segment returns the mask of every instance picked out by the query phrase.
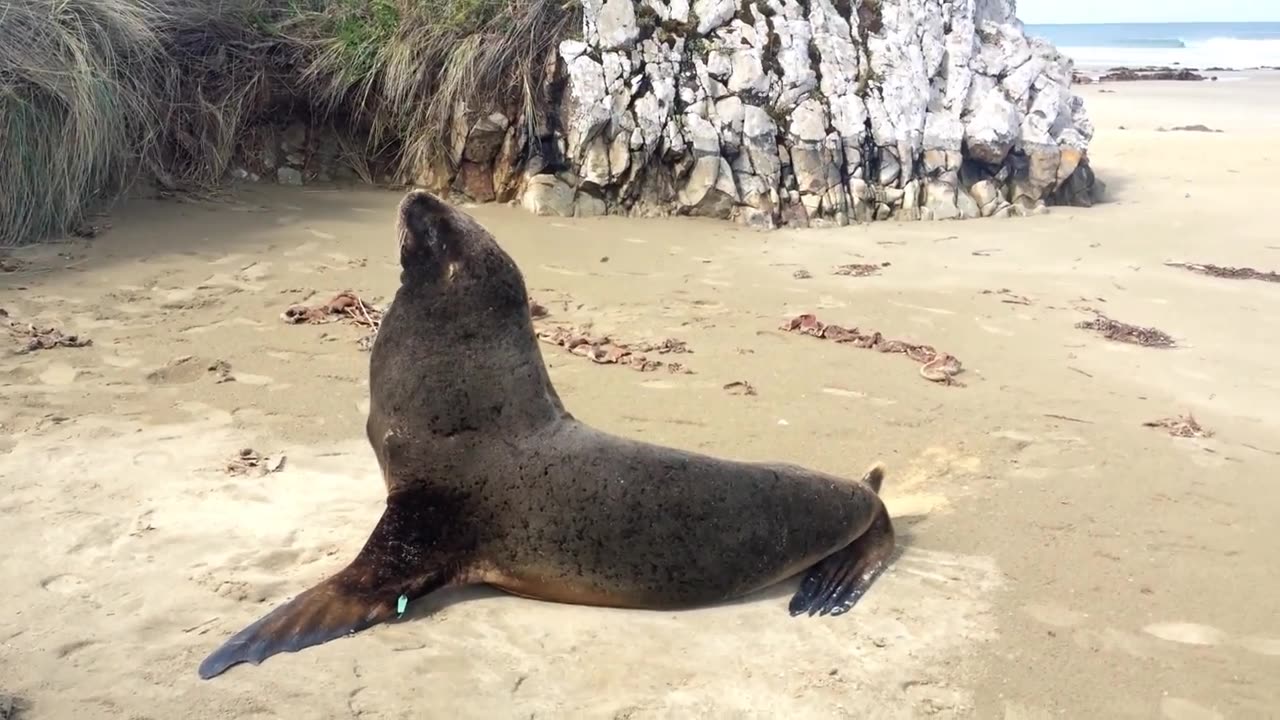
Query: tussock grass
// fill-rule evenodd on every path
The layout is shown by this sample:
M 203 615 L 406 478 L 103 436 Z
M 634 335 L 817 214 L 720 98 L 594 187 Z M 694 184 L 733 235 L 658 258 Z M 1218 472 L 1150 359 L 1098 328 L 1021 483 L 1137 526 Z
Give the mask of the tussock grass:
M 296 52 L 298 85 L 308 92 L 315 107 L 325 114 L 340 110 L 368 120 L 371 149 L 390 141 L 400 145 L 400 175 L 409 176 L 428 165 L 449 159 L 456 112 L 522 108 L 535 100 L 528 88 L 543 86 L 547 53 L 576 27 L 580 18 L 575 0 L 295 0 L 276 12 L 268 23 L 269 30 Z
M 0 0 L 0 245 L 10 245 L 68 232 L 88 210 L 116 199 L 136 178 L 154 178 L 169 189 L 212 187 L 224 178 L 248 129 L 301 106 L 314 123 L 340 119 L 366 140 L 365 154 L 395 153 L 400 177 L 412 177 L 425 168 L 452 162 L 457 131 L 466 129 L 454 118 L 495 110 L 519 111 L 537 104 L 531 89 L 542 87 L 548 53 L 580 20 L 576 0 Z
M 0 5 L 0 245 L 10 245 L 25 239 L 60 233 L 79 220 L 82 210 L 102 198 L 112 196 L 122 189 L 155 123 L 156 109 L 145 75 L 156 68 L 163 48 L 145 3 L 94 3 L 65 0 L 1 0 Z

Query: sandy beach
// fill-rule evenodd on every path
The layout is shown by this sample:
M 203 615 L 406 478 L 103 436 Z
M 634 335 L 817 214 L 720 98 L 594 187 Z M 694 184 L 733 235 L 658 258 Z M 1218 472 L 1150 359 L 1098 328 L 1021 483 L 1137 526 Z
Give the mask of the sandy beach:
M 532 295 L 551 312 L 539 325 L 586 324 L 625 343 L 678 338 L 693 351 L 677 358 L 691 375 L 596 364 L 548 344 L 541 348 L 562 398 L 583 421 L 629 436 L 734 458 L 789 461 L 852 477 L 879 459 L 889 470 L 883 493 L 898 527 L 902 555 L 853 612 L 840 618 L 790 619 L 785 609 L 794 581 L 734 604 L 671 614 L 536 603 L 485 589 L 443 593 L 412 605 L 404 620 L 201 682 L 195 666 L 234 631 L 346 564 L 379 516 L 384 488 L 364 435 L 368 354 L 357 345 L 365 330 L 349 323 L 287 325 L 280 313 L 349 289 L 374 303 L 389 300 L 398 283 L 393 224 L 399 190 L 247 187 L 215 200 L 136 199 L 116 210 L 101 237 L 16 250 L 0 280 L 0 305 L 15 324 L 34 323 L 92 339 L 89 347 L 60 347 L 0 358 L 0 580 L 0 688 L 25 718 L 1007 718 L 1078 717 L 1200 719 L 1274 717 L 1280 707 L 1280 580 L 1275 573 L 1280 511 L 1280 283 L 1207 277 L 1167 261 L 1280 270 L 1280 237 L 1269 214 L 1280 153 L 1280 71 L 1199 83 L 1116 83 L 1079 87 L 1098 130 L 1089 152 L 1109 202 L 1027 218 L 901 223 L 759 233 L 704 219 L 548 219 L 496 204 L 469 208 L 521 264 Z M 926 382 L 911 360 L 780 331 L 784 320 L 811 311 L 821 320 L 932 345 L 963 360 L 962 387 Z M 1171 334 L 1175 348 L 1137 347 L 1077 327 L 1093 313 Z M 1190 413 L 1213 437 L 1179 438 L 1143 423 Z M 241 447 L 266 455 L 272 473 L 227 471 Z M 867 278 L 832 274 L 845 263 L 889 263 Z M 1223 132 L 1160 131 L 1198 123 Z M 742 380 L 754 396 L 723 389 Z

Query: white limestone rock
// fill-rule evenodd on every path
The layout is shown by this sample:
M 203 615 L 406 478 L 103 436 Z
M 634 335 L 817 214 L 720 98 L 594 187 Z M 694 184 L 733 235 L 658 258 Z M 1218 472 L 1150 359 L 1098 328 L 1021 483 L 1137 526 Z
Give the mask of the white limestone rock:
M 562 41 L 557 49 L 566 85 L 556 122 L 536 126 L 558 128 L 570 171 L 566 187 L 589 186 L 592 195 L 576 204 L 560 202 L 559 179 L 527 181 L 539 207 L 580 212 L 693 213 L 736 218 L 755 227 L 773 227 L 779 222 L 825 224 L 886 219 L 974 217 L 1037 212 L 1048 202 L 1091 203 L 1096 182 L 1087 160 L 1094 129 L 1081 99 L 1071 92 L 1073 64 L 1046 41 L 1029 37 L 1014 14 L 1014 0 L 886 0 L 849 7 L 834 0 L 583 0 L 582 40 Z M 468 155 L 489 156 L 488 147 L 477 145 Z M 513 131 L 526 121 L 512 115 Z

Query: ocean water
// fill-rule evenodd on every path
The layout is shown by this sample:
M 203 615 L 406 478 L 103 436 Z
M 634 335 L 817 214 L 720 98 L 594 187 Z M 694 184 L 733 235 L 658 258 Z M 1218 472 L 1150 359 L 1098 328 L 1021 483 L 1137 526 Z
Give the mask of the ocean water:
M 1280 65 L 1280 22 L 1259 23 L 1124 23 L 1120 24 L 1026 25 L 1026 33 L 1050 40 L 1082 70 L 1117 66 L 1160 65 L 1204 68 L 1215 67 L 1241 69 Z

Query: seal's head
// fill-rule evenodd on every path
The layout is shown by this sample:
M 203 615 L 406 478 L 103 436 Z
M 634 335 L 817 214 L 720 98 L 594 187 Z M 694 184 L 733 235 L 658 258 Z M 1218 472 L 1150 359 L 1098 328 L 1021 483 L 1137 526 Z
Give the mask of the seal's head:
M 494 237 L 469 215 L 424 190 L 413 190 L 402 199 L 397 216 L 401 286 L 382 320 L 370 357 L 370 439 L 381 454 L 394 453 L 392 434 L 407 448 L 439 456 L 443 451 L 428 438 L 444 438 L 456 446 L 459 436 L 496 437 L 495 427 L 513 433 L 539 427 L 565 414 L 547 375 L 529 313 L 528 297 L 522 273 Z
M 397 223 L 398 229 L 402 292 L 423 303 L 423 310 L 447 307 L 456 312 L 470 304 L 508 311 L 523 307 L 527 312 L 527 297 L 522 275 L 514 262 L 487 231 L 470 216 L 424 190 L 413 190 L 406 194 L 399 207 Z

